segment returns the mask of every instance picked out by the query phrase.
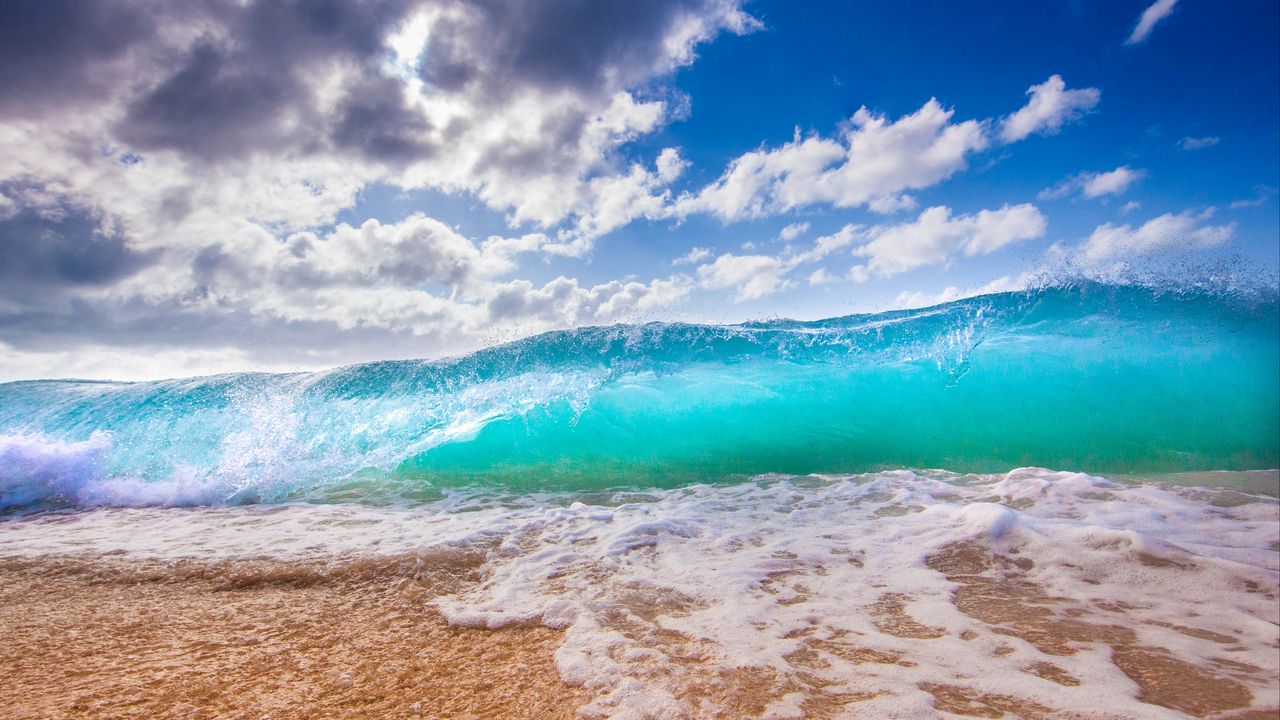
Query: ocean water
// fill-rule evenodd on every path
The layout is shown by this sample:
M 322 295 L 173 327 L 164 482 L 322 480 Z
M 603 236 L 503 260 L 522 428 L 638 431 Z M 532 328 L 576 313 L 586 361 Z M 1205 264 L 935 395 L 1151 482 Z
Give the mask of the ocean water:
M 1280 705 L 1280 307 L 1275 289 L 1079 284 L 973 298 L 932 308 L 807 322 L 775 321 L 722 326 L 658 323 L 554 332 L 451 360 L 372 363 L 319 373 L 235 375 L 144 383 L 48 381 L 0 384 L 0 557 L 115 556 L 216 561 L 260 558 L 330 564 L 372 555 L 417 555 L 420 567 L 453 567 L 460 552 L 472 557 L 480 579 L 431 600 L 452 623 L 483 628 L 538 623 L 566 630 L 556 664 L 565 679 L 592 691 L 587 718 L 716 717 L 744 693 L 764 697 L 757 717 L 927 717 L 1013 707 L 1030 716 L 1068 710 L 1090 717 L 1177 718 Z

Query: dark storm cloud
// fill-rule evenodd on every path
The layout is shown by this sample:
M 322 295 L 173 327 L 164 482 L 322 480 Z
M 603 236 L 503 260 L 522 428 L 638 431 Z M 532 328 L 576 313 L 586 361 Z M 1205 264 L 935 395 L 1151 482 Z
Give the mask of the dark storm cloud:
M 386 40 L 415 7 L 426 4 L 464 6 L 465 12 L 434 27 L 420 69 L 433 92 L 460 93 L 478 107 L 499 108 L 521 89 L 598 94 L 645 82 L 670 63 L 664 39 L 678 22 L 713 5 L 712 0 L 289 0 L 160 2 L 156 0 L 9 0 L 0 4 L 0 114 L 61 112 L 73 105 L 116 97 L 127 99 L 124 115 L 113 128 L 114 137 L 137 152 L 172 150 L 207 163 L 255 154 L 349 153 L 399 165 L 428 155 L 423 117 L 405 102 L 403 85 L 385 74 Z M 356 73 L 332 114 L 321 107 L 314 80 L 341 65 Z M 581 134 L 584 118 L 568 118 L 546 131 L 547 147 L 573 148 Z M 516 149 L 507 160 L 533 165 L 547 161 L 549 154 Z M 130 61 L 107 72 L 107 64 L 128 56 Z M 173 28 L 203 29 L 195 35 L 172 32 Z M 447 128 L 455 136 L 465 128 Z
M 118 130 L 119 136 L 133 147 L 144 150 L 176 149 L 208 159 L 230 156 L 273 142 L 283 129 L 278 124 L 280 110 L 284 104 L 297 104 L 306 90 L 300 84 L 268 67 L 239 65 L 211 43 L 201 43 L 192 49 L 181 69 L 129 108 L 128 115 Z
M 208 160 L 232 158 L 262 150 L 315 152 L 325 149 L 325 122 L 307 74 L 329 63 L 348 62 L 361 69 L 361 82 L 353 84 L 333 138 L 339 147 L 380 159 L 394 151 L 408 155 L 422 150 L 407 134 L 420 129 L 400 96 L 391 97 L 383 90 L 368 90 L 366 83 L 380 89 L 388 80 L 377 71 L 385 37 L 413 4 L 408 0 L 295 0 L 291 2 L 221 3 L 207 6 L 207 17 L 218 26 L 217 37 L 205 37 L 181 54 L 175 71 L 130 103 L 126 115 L 115 131 L 121 139 L 142 150 L 172 149 Z
M 385 77 L 379 77 L 350 89 L 340 108 L 340 118 L 331 137 L 337 146 L 359 148 L 361 153 L 370 158 L 393 163 L 408 158 L 423 158 L 429 154 L 430 148 L 421 138 L 428 128 L 426 121 L 418 114 L 409 110 L 406 105 L 403 87 L 399 81 Z
M 441 21 L 434 29 L 420 62 L 420 76 L 433 91 L 465 95 L 475 106 L 496 112 L 522 91 L 532 89 L 548 94 L 567 92 L 602 103 L 622 89 L 646 91 L 646 86 L 674 64 L 666 41 L 677 26 L 695 16 L 714 15 L 715 0 L 471 0 L 459 4 L 470 10 Z M 571 107 L 544 118 L 533 142 L 497 144 L 485 148 L 475 168 L 478 172 L 498 171 L 511 177 L 534 177 L 571 171 L 576 160 L 571 150 L 578 147 L 594 111 Z M 450 127 L 445 132 L 461 135 L 466 128 Z
M 6 0 L 0 3 L 0 116 L 36 114 L 51 107 L 100 97 L 112 89 L 111 83 L 119 79 L 104 74 L 104 65 L 123 56 L 131 47 L 154 40 L 156 29 L 151 10 L 144 2 L 84 2 L 80 0 Z
M 137 252 L 129 248 L 123 235 L 106 224 L 100 211 L 66 197 L 50 196 L 41 188 L 29 186 L 0 185 L 0 193 L 18 205 L 0 216 L 0 296 L 36 303 L 44 302 L 74 288 L 109 284 L 131 275 L 153 260 L 154 256 Z M 39 202 L 23 202 L 33 195 L 39 195 Z
M 518 81 L 546 88 L 569 88 L 582 91 L 601 90 L 610 83 L 622 87 L 648 78 L 665 51 L 663 42 L 675 23 L 687 15 L 705 9 L 710 3 L 703 0 L 656 0 L 641 2 L 630 0 L 476 0 L 470 4 L 477 14 L 447 21 L 428 46 L 422 66 L 423 80 L 445 90 L 457 90 L 482 77 L 496 86 Z

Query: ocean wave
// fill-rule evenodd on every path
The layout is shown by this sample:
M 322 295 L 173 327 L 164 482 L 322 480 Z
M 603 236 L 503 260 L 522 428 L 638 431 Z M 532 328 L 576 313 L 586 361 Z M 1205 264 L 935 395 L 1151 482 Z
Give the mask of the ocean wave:
M 971 298 L 930 308 L 802 322 L 772 321 L 723 326 L 665 323 L 588 328 L 549 333 L 453 359 L 372 363 L 316 373 L 231 375 L 144 383 L 23 382 L 0 385 L 0 509 L 54 505 L 231 503 L 389 498 L 476 484 L 523 490 L 661 486 L 747 477 L 764 472 L 821 473 L 937 467 L 976 472 L 1034 465 L 1112 474 L 1261 469 L 1280 466 L 1280 316 L 1275 289 L 1077 284 Z

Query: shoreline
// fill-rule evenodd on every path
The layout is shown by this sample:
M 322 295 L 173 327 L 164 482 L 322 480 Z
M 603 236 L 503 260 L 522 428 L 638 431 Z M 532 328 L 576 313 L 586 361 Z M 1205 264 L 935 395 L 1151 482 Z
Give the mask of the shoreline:
M 994 717 L 1161 720 L 1191 717 L 1238 720 L 1275 717 L 1280 707 L 1278 501 L 1229 489 L 1129 486 L 1074 473 L 1025 470 L 1000 476 L 966 477 L 895 472 L 841 478 L 770 477 L 734 486 L 695 486 L 661 493 L 528 498 L 470 495 L 412 507 L 332 505 L 187 509 L 102 509 L 24 517 L 0 525 L 0 699 L 0 717 L 11 718 L 574 718 L 841 718 Z

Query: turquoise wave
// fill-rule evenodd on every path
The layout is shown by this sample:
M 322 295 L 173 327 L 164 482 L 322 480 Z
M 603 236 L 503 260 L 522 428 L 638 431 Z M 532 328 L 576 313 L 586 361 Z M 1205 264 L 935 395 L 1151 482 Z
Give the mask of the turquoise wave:
M 846 473 L 905 467 L 991 473 L 1028 465 L 1106 474 L 1265 469 L 1280 466 L 1280 307 L 1275 289 L 1230 292 L 1087 283 L 972 298 L 930 308 L 805 322 L 774 321 L 725 326 L 666 323 L 587 328 L 548 333 L 451 360 L 374 362 L 318 373 L 232 375 L 142 383 L 42 381 L 0 384 L 0 508 L 49 504 L 261 502 L 426 495 L 454 485 L 496 485 L 513 490 L 589 490 L 620 486 L 669 486 L 767 473 Z

